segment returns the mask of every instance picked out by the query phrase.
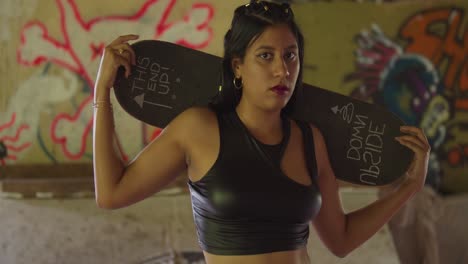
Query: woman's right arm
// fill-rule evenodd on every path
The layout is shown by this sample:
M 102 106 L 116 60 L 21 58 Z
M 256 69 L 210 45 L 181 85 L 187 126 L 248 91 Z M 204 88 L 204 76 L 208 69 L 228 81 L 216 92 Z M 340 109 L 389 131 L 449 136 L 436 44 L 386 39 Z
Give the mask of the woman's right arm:
M 183 139 L 184 124 L 191 114 L 187 113 L 181 114 L 168 125 L 158 137 L 141 151 L 138 156 L 126 167 L 117 149 L 112 110 L 110 103 L 110 90 L 113 84 L 117 69 L 121 66 L 125 67 L 126 75 L 130 74 L 131 64 L 135 64 L 135 55 L 127 41 L 138 39 L 136 35 L 126 35 L 118 38 L 106 47 L 103 54 L 96 82 L 94 98 L 93 154 L 94 173 L 96 201 L 99 207 L 113 209 L 124 207 L 139 201 L 162 189 L 186 169 L 186 163 Z

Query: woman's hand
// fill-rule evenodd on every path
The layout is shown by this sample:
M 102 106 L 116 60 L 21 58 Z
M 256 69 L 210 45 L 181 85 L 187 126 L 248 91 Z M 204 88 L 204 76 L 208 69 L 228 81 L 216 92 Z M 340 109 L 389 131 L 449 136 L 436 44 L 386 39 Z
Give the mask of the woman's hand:
M 107 46 L 105 48 L 101 60 L 96 82 L 96 86 L 102 87 L 107 90 L 112 87 L 116 76 L 117 70 L 122 65 L 125 69 L 125 76 L 128 77 L 131 72 L 131 65 L 136 65 L 136 58 L 135 54 L 128 41 L 138 39 L 138 35 L 130 35 L 124 35 L 119 37 L 113 41 Z
M 414 156 L 413 160 L 408 169 L 406 173 L 407 177 L 404 182 L 404 184 L 409 184 L 415 187 L 415 192 L 420 190 L 424 186 L 426 178 L 428 167 L 428 162 L 431 148 L 426 136 L 423 131 L 419 128 L 411 126 L 402 126 L 400 130 L 406 134 L 395 138 L 399 143 L 409 148 L 414 152 Z

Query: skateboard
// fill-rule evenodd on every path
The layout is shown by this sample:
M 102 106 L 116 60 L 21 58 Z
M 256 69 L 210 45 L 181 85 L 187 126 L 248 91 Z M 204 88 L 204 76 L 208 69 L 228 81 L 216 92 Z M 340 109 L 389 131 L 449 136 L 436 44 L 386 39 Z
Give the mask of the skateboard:
M 303 84 L 302 94 L 296 98 L 296 103 L 290 117 L 308 122 L 316 126 L 322 133 L 325 139 L 331 165 L 337 178 L 353 184 L 369 186 L 379 186 L 392 183 L 404 174 L 413 158 L 413 152 L 399 143 L 394 138 L 401 135 L 400 126 L 405 124 L 397 116 L 381 106 L 368 103 L 334 92 L 308 84 Z M 206 106 L 219 91 L 222 77 L 222 58 L 172 43 L 154 40 L 144 40 L 132 44 L 136 57 L 136 65 L 132 65 L 132 74 L 125 79 L 123 67 L 119 69 L 114 85 L 114 91 L 118 102 L 127 113 L 139 120 L 151 125 L 163 128 L 181 112 L 192 106 Z

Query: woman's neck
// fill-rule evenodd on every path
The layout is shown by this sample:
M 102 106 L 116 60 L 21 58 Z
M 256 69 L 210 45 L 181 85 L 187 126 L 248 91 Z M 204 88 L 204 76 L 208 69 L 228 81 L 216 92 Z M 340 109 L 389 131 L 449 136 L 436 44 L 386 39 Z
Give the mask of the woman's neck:
M 243 123 L 248 129 L 256 138 L 264 143 L 269 144 L 273 144 L 277 143 L 281 140 L 283 136 L 281 114 L 281 110 L 273 111 L 268 111 L 254 107 L 240 104 L 236 108 L 237 114 Z

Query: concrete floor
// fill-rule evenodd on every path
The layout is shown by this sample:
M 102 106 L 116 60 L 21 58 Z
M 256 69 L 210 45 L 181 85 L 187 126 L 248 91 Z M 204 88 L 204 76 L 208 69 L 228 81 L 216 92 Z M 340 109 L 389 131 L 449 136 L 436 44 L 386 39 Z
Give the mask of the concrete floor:
M 0 199 L 0 226 L 1 230 L 0 245 L 0 264 L 43 263 L 77 264 L 108 263 L 150 263 L 145 261 L 168 253 L 173 250 L 177 252 L 200 252 L 195 233 L 189 195 L 170 196 L 159 195 L 126 208 L 113 211 L 98 209 L 93 199 L 53 200 L 30 200 Z M 309 242 L 309 254 L 314 263 L 352 263 L 394 264 L 399 263 L 388 228 L 384 228 L 374 237 L 361 247 L 344 259 L 339 259 L 330 254 L 319 241 L 312 227 Z M 351 210 L 369 202 L 377 196 L 371 192 L 344 192 L 342 198 L 346 209 Z

